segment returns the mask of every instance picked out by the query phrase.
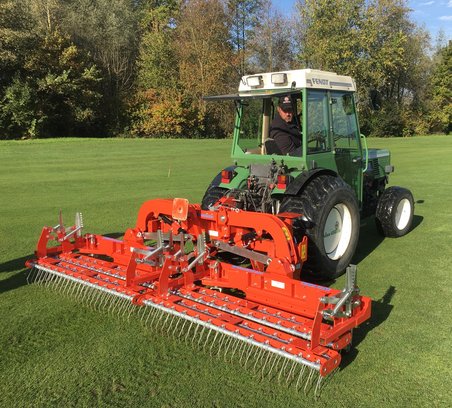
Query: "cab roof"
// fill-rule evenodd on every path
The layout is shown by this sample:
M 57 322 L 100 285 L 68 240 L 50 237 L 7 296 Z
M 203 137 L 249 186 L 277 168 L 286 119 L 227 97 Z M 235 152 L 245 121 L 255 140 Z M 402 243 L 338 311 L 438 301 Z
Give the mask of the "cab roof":
M 301 69 L 299 70 L 293 70 L 255 74 L 243 76 L 239 85 L 239 94 L 264 90 L 269 91 L 280 91 L 290 89 L 299 89 L 306 88 L 342 90 L 356 92 L 356 85 L 354 80 L 349 76 L 342 76 L 332 72 L 310 69 Z

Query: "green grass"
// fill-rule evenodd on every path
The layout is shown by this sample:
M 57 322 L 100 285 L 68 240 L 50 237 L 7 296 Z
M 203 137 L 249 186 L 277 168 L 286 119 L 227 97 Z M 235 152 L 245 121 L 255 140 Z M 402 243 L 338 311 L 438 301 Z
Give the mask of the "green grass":
M 42 226 L 56 225 L 60 208 L 69 225 L 76 210 L 83 211 L 86 231 L 97 233 L 116 233 L 134 225 L 138 208 L 144 200 L 160 197 L 185 197 L 197 203 L 211 179 L 222 166 L 229 164 L 230 142 L 209 140 L 64 140 L 0 142 L 0 407 L 47 406 L 256 407 L 318 406 L 323 407 L 452 407 L 451 331 L 452 187 L 452 137 L 433 136 L 402 139 L 369 139 L 369 147 L 389 147 L 396 170 L 389 184 L 410 187 L 416 199 L 414 231 L 400 239 L 379 239 L 371 219 L 362 228 L 356 260 L 359 266 L 358 279 L 362 293 L 374 299 L 372 320 L 354 332 L 356 348 L 344 360 L 341 369 L 331 380 L 318 401 L 247 372 L 237 363 L 227 363 L 198 352 L 190 346 L 144 328 L 134 319 L 128 322 L 102 312 L 96 312 L 58 294 L 26 283 L 23 263 L 32 253 Z M 341 288 L 344 282 L 342 277 L 333 286 Z

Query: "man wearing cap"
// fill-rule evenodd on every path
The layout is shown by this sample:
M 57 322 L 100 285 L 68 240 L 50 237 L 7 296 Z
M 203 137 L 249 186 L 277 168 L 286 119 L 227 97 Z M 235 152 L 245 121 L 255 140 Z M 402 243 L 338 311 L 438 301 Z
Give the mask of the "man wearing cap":
M 273 139 L 283 155 L 301 156 L 301 135 L 300 130 L 297 124 L 294 120 L 293 108 L 291 99 L 289 95 L 280 97 L 277 109 L 277 113 L 270 126 L 270 138 Z

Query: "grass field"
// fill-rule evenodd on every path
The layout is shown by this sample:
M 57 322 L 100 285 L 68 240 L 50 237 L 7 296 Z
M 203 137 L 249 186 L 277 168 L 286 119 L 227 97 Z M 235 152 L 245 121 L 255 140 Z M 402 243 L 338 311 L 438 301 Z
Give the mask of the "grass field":
M 379 239 L 372 219 L 363 225 L 356 260 L 359 267 L 358 280 L 362 293 L 374 299 L 372 320 L 354 332 L 355 349 L 344 360 L 340 370 L 323 390 L 319 400 L 271 382 L 244 370 L 237 362 L 227 363 L 198 352 L 190 346 L 147 329 L 133 319 L 128 322 L 106 313 L 93 311 L 52 291 L 26 284 L 24 262 L 32 253 L 42 226 L 56 225 L 59 209 L 70 223 L 76 210 L 83 211 L 86 232 L 116 233 L 134 225 L 137 211 L 143 200 L 159 197 L 185 197 L 197 203 L 211 179 L 222 166 L 229 164 L 230 141 L 201 140 L 64 140 L 0 142 L 0 407 L 74 406 L 227 407 L 452 407 L 452 279 L 452 137 L 433 136 L 401 139 L 369 139 L 369 147 L 389 147 L 396 170 L 389 184 L 410 187 L 416 199 L 414 230 L 402 239 Z M 342 277 L 333 286 L 341 288 L 344 282 Z

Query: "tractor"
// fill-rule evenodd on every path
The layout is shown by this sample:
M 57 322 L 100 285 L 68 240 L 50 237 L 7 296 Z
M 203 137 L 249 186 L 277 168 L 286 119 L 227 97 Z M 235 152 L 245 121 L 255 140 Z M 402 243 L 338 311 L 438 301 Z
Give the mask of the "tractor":
M 235 102 L 236 116 L 233 135 L 232 152 L 233 165 L 220 171 L 207 188 L 201 206 L 203 210 L 211 209 L 218 205 L 229 205 L 243 210 L 275 214 L 294 213 L 300 214 L 294 225 L 294 239 L 308 237 L 308 259 L 304 267 L 310 274 L 318 278 L 333 279 L 343 274 L 352 259 L 357 246 L 361 219 L 374 216 L 378 231 L 385 237 L 400 237 L 408 233 L 412 225 L 414 202 L 412 194 L 408 189 L 394 186 L 387 187 L 389 174 L 395 170 L 390 161 L 390 151 L 383 149 L 368 149 L 365 137 L 360 132 L 355 98 L 356 84 L 351 77 L 314 69 L 296 70 L 246 75 L 241 78 L 237 94 L 206 97 L 206 100 L 231 100 Z M 283 153 L 271 135 L 272 122 L 277 114 L 277 107 L 281 97 L 288 97 L 292 106 L 293 120 L 299 130 L 302 148 L 293 153 Z

